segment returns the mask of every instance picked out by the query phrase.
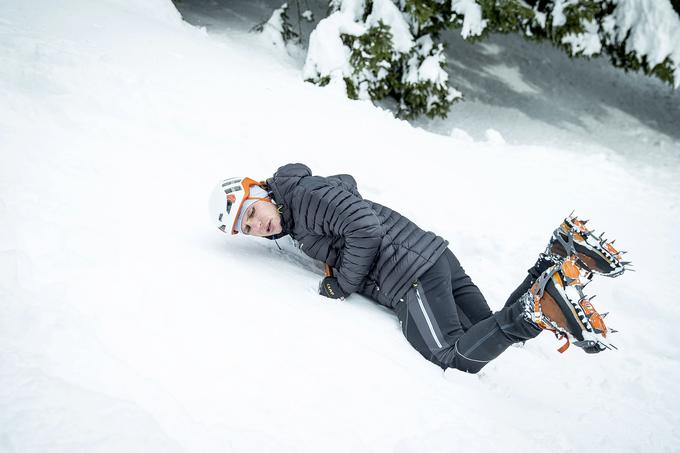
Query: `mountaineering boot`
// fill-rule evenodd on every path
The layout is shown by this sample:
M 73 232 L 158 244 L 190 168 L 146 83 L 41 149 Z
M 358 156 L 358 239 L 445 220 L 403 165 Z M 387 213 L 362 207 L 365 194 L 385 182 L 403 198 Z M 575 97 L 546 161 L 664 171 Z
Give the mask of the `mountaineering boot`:
M 607 328 L 604 323 L 603 317 L 596 311 L 591 302 L 592 297 L 588 299 L 583 293 L 583 270 L 577 265 L 574 256 L 552 266 L 544 271 L 525 294 L 519 298 L 525 309 L 525 318 L 533 323 L 541 329 L 552 331 L 558 338 L 566 338 L 566 343 L 558 350 L 563 353 L 572 341 L 589 353 L 595 353 L 607 349 L 617 349 L 607 341 L 607 334 L 615 331 Z
M 609 277 L 615 277 L 620 275 L 627 269 L 627 265 L 633 266 L 630 262 L 622 261 L 622 254 L 627 253 L 616 250 L 613 245 L 614 241 L 609 242 L 601 236 L 596 236 L 594 231 L 586 227 L 587 220 L 580 220 L 575 216 L 569 215 L 564 221 L 554 232 L 546 249 L 545 253 L 554 263 L 558 263 L 568 257 L 573 257 L 580 268 L 590 272 Z

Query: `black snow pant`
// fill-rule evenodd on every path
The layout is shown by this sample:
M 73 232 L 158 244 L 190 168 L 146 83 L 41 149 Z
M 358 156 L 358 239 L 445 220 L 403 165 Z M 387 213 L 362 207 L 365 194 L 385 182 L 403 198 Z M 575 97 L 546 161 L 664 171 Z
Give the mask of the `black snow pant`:
M 520 296 L 528 290 L 540 273 L 551 264 L 542 258 L 529 270 L 529 274 L 508 299 L 504 307 L 496 313 L 492 313 L 483 295 L 464 270 L 455 256 L 448 248 L 433 266 L 425 272 L 395 307 L 404 334 L 413 347 L 429 360 L 445 369 L 454 368 L 475 374 L 514 343 L 525 341 L 538 335 L 542 330 L 525 319 L 523 307 L 517 302 Z

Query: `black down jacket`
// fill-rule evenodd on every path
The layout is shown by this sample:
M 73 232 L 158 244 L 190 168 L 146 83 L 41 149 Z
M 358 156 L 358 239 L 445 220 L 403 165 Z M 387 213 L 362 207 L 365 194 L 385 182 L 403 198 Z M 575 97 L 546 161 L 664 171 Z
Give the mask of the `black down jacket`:
M 266 183 L 273 198 L 280 207 L 283 230 L 277 238 L 288 234 L 299 243 L 301 250 L 310 257 L 330 264 L 335 270 L 335 274 L 341 287 L 346 294 L 359 292 L 382 304 L 393 308 L 396 302 L 401 299 L 414 282 L 435 262 L 447 247 L 445 240 L 431 232 L 425 232 L 407 218 L 388 208 L 362 198 L 357 189 L 355 179 L 349 175 L 340 175 L 327 177 L 312 176 L 310 168 L 302 164 L 288 164 L 280 168 Z

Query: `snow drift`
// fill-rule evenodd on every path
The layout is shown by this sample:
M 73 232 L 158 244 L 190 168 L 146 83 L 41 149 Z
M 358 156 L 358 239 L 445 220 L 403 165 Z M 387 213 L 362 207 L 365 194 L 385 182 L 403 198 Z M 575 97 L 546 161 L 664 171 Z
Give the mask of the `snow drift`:
M 509 144 L 494 130 L 476 142 L 461 128 L 453 136 L 437 135 L 403 122 L 367 102 L 347 100 L 338 87 L 317 88 L 300 80 L 301 63 L 240 32 L 210 33 L 181 21 L 169 1 L 0 2 L 0 321 L 0 452 L 204 452 L 493 451 L 527 451 L 622 450 L 671 451 L 679 444 L 678 396 L 670 390 L 680 377 L 675 327 L 680 319 L 673 282 L 678 280 L 678 213 L 677 161 L 663 167 L 627 160 L 600 144 L 582 141 L 577 149 L 545 144 Z M 333 303 L 315 294 L 322 268 L 296 251 L 290 243 L 249 240 L 230 241 L 205 219 L 207 196 L 217 179 L 238 174 L 265 179 L 281 164 L 302 161 L 319 174 L 352 173 L 365 197 L 386 204 L 444 236 L 494 308 L 500 307 L 544 245 L 551 230 L 573 208 L 614 235 L 640 270 L 613 281 L 597 279 L 589 288 L 619 333 L 618 352 L 591 357 L 573 349 L 561 356 L 549 334 L 506 353 L 477 377 L 441 370 L 422 359 L 403 339 L 394 315 L 356 294 L 344 303 Z M 426 181 L 426 197 L 411 181 Z

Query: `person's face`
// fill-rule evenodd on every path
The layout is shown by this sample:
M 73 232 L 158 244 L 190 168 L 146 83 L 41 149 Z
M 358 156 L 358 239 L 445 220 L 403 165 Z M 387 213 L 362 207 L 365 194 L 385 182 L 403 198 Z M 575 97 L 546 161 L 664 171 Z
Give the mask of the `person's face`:
M 261 237 L 269 236 L 281 233 L 282 229 L 281 221 L 281 217 L 275 204 L 264 201 L 257 201 L 248 207 L 242 218 L 241 227 L 241 232 L 247 235 L 251 235 Z

